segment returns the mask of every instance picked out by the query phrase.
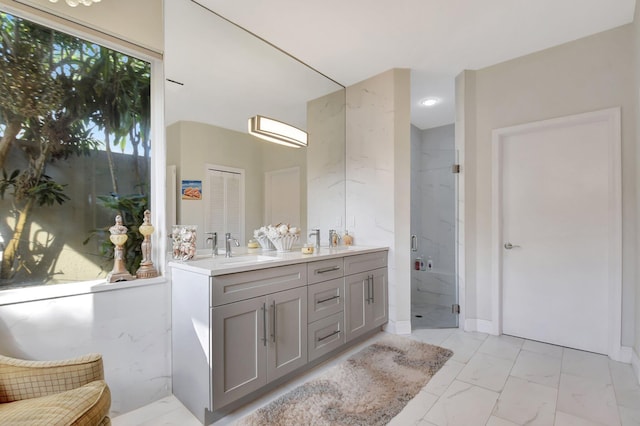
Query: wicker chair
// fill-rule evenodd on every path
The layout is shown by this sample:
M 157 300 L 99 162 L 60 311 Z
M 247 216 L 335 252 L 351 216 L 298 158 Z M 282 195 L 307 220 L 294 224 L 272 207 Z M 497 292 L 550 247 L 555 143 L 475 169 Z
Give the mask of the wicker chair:
M 98 354 L 89 354 L 78 358 L 60 361 L 26 361 L 0 355 L 0 425 L 92 425 L 110 425 L 109 412 L 111 401 L 110 391 L 104 379 L 102 356 Z

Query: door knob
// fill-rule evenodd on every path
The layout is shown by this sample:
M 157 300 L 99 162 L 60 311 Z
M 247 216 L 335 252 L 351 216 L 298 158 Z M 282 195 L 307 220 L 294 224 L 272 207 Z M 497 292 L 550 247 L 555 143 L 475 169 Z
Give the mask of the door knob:
M 514 248 L 520 248 L 520 246 L 518 245 L 514 245 L 509 242 L 508 242 L 504 244 L 504 248 L 508 250 L 510 250 Z

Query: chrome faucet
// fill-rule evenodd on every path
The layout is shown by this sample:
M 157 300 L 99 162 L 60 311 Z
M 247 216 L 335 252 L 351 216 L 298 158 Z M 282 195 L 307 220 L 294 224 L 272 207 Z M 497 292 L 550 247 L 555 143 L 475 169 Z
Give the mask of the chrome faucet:
M 239 247 L 239 243 L 237 239 L 233 238 L 232 238 L 230 233 L 226 233 L 225 236 L 226 247 L 225 248 L 225 257 L 227 258 L 232 257 L 231 248 L 231 241 L 234 241 L 236 247 Z
M 210 242 L 212 246 L 212 257 L 218 256 L 218 243 L 217 232 L 209 232 L 206 234 L 210 236 L 206 239 L 206 244 L 208 245 Z
M 315 229 L 310 230 L 312 231 L 309 235 L 309 237 L 314 236 L 315 236 L 315 248 L 319 249 L 320 247 L 320 229 L 315 228 Z

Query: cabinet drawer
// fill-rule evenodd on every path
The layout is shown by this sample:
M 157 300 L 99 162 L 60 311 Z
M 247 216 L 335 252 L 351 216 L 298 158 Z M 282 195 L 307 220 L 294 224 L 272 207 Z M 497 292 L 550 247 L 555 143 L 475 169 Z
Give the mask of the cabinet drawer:
M 371 270 L 385 267 L 387 266 L 388 250 L 377 252 L 344 257 L 344 265 L 345 275 L 349 275 Z
M 308 321 L 309 323 L 343 311 L 344 307 L 344 278 L 340 278 L 328 281 L 311 285 L 308 288 Z
M 306 265 L 302 264 L 270 268 L 212 277 L 211 306 L 217 306 L 229 303 L 265 295 L 306 285 L 307 281 L 306 269 Z
M 308 359 L 311 361 L 339 347 L 345 343 L 344 328 L 344 317 L 342 311 L 329 317 L 317 321 L 308 325 Z
M 344 276 L 344 265 L 343 258 L 339 258 L 335 259 L 331 259 L 307 263 L 308 283 L 311 284 L 326 281 Z

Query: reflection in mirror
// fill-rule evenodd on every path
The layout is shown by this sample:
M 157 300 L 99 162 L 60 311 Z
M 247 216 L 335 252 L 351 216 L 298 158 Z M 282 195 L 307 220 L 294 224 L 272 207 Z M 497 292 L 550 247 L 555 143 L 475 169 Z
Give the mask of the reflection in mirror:
M 270 223 L 286 223 L 302 228 L 301 243 L 306 242 L 307 228 L 342 229 L 345 215 L 345 94 L 342 86 L 253 35 L 217 15 L 205 7 L 207 1 L 173 0 L 165 2 L 165 90 L 168 181 L 167 206 L 168 226 L 175 223 L 198 225 L 199 247 L 203 248 L 207 232 L 217 232 L 220 243 L 225 232 L 230 232 L 244 245 L 253 235 L 253 230 Z M 270 117 L 306 131 L 309 135 L 308 147 L 297 149 L 270 143 L 248 134 L 247 119 L 257 115 Z M 187 188 L 201 197 L 185 197 L 181 190 Z

